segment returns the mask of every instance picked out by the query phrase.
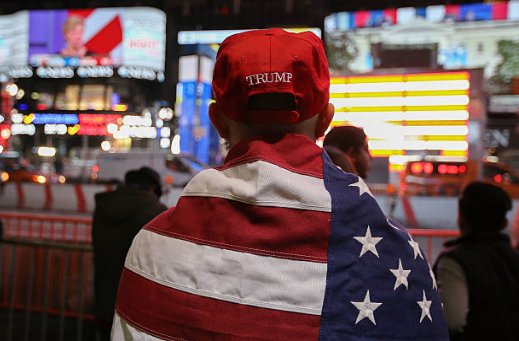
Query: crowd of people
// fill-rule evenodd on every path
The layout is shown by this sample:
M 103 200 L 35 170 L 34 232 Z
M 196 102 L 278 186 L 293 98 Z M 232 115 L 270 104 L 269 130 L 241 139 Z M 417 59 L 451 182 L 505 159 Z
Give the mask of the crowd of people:
M 371 162 L 366 134 L 358 127 L 348 126 L 332 128 L 325 136 L 322 149 L 315 143 L 329 128 L 334 112 L 329 100 L 330 80 L 327 61 L 321 40 L 312 33 L 288 33 L 277 28 L 240 33 L 225 39 L 218 52 L 213 77 L 214 100 L 209 109 L 211 121 L 230 149 L 222 167 L 200 171 L 185 188 L 176 206 L 168 209 L 160 204 L 161 186 L 160 175 L 147 167 L 127 173 L 125 184 L 115 191 L 97 195 L 93 229 L 95 272 L 96 317 L 102 340 L 135 340 L 449 340 L 519 340 L 519 254 L 513 249 L 505 231 L 512 201 L 506 192 L 490 184 L 475 181 L 465 188 L 459 200 L 459 238 L 449 242 L 432 269 L 416 242 L 402 225 L 384 215 L 365 182 Z

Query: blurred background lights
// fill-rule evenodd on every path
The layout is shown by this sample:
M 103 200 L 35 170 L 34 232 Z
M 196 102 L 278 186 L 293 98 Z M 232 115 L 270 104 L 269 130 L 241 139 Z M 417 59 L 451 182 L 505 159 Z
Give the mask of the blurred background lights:
M 171 108 L 167 107 L 162 107 L 158 112 L 158 117 L 163 120 L 171 120 L 173 117 L 174 112 L 173 111 Z
M 8 139 L 11 135 L 11 131 L 8 129 L 2 129 L 0 133 L 1 138 L 6 139 Z
M 161 137 L 165 138 L 169 138 L 171 134 L 171 129 L 168 127 L 163 127 L 160 131 L 160 133 Z
M 18 92 L 19 89 L 17 85 L 13 83 L 6 85 L 5 89 L 9 95 L 15 97 Z
M 19 89 L 16 94 L 16 99 L 19 100 L 23 98 L 25 94 L 25 91 L 23 89 Z
M 161 138 L 160 141 L 160 147 L 164 149 L 166 149 L 170 147 L 170 144 L 171 142 L 169 138 Z
M 111 143 L 108 141 L 103 141 L 101 144 L 101 149 L 104 151 L 109 151 L 111 148 Z
M 113 123 L 111 123 L 107 125 L 107 131 L 108 133 L 113 135 L 114 133 L 118 131 L 118 127 L 117 124 Z M 103 141 L 106 142 L 108 141 Z
M 179 154 L 180 152 L 180 135 L 176 134 L 173 138 L 171 144 L 171 152 L 174 154 Z
M 56 155 L 56 148 L 50 147 L 38 147 L 37 152 L 38 155 L 44 157 L 52 157 Z

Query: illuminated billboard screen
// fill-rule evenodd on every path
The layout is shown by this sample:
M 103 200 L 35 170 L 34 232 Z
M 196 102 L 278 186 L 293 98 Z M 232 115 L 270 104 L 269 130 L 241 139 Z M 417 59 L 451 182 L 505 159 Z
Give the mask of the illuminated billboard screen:
M 369 139 L 369 145 L 372 155 L 376 157 L 390 157 L 391 164 L 401 164 L 417 155 L 423 156 L 428 155 L 455 158 L 462 161 L 468 159 L 469 143 L 469 127 L 470 95 L 471 81 L 470 72 L 458 71 L 454 72 L 422 73 L 410 73 L 379 75 L 360 75 L 337 77 L 332 77 L 330 101 L 337 108 L 331 126 L 348 124 L 363 127 Z
M 73 10 L 45 10 L 23 11 L 10 15 L 0 16 L 0 68 L 8 69 L 10 77 L 29 77 L 33 75 L 29 67 L 42 68 L 35 71 L 36 75 L 43 78 L 69 78 L 75 75 L 75 71 L 81 67 L 78 77 L 111 77 L 114 72 L 111 67 L 119 68 L 120 77 L 128 77 L 150 79 L 148 75 L 140 75 L 147 72 L 163 72 L 165 63 L 166 17 L 165 13 L 158 9 L 143 7 L 133 8 L 108 8 Z
M 391 67 L 441 67 L 448 70 L 468 68 L 484 68 L 485 78 L 510 83 L 511 71 L 518 68 L 514 58 L 519 52 L 519 1 L 515 1 L 472 4 L 439 5 L 416 8 L 410 7 L 376 11 L 341 12 L 330 15 L 325 20 L 325 38 L 331 71 L 336 74 L 370 72 L 375 69 Z M 419 58 L 422 64 L 415 65 Z

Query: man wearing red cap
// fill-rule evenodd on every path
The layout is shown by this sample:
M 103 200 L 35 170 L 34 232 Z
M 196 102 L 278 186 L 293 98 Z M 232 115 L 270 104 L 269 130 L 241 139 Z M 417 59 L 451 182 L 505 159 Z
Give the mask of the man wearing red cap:
M 322 41 L 312 33 L 289 33 L 277 28 L 241 33 L 227 38 L 218 51 L 213 78 L 213 89 L 217 100 L 209 108 L 210 118 L 221 136 L 229 142 L 230 150 L 222 167 L 202 171 L 186 186 L 177 205 L 147 224 L 136 237 L 128 254 L 119 288 L 112 336 L 114 340 L 345 340 L 448 340 L 447 332 L 434 277 L 418 245 L 403 228 L 385 217 L 363 180 L 355 175 L 341 172 L 314 141 L 326 131 L 335 111 L 329 100 L 330 77 Z

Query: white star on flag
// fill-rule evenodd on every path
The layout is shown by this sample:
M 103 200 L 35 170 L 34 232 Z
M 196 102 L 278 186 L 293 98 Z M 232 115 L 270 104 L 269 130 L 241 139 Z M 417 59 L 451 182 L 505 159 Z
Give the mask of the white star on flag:
M 358 181 L 349 185 L 349 186 L 354 187 L 358 187 L 359 189 L 359 196 L 363 195 L 364 193 L 368 193 L 372 198 L 373 196 L 365 182 L 360 178 L 358 178 Z
M 437 282 L 434 274 L 431 268 L 429 266 L 429 273 L 431 277 L 433 286 L 434 287 L 432 288 L 437 290 Z
M 369 225 L 368 224 L 366 233 L 364 237 L 357 236 L 353 238 L 355 239 L 362 244 L 362 248 L 360 253 L 359 258 L 363 256 L 366 252 L 370 251 L 371 252 L 378 257 L 379 257 L 376 247 L 376 244 L 380 242 L 383 238 L 381 237 L 372 237 Z
M 362 320 L 367 317 L 375 326 L 376 324 L 373 312 L 383 303 L 370 302 L 370 294 L 368 289 L 363 302 L 351 302 L 359 311 L 355 324 L 356 324 Z
M 420 319 L 420 323 L 423 321 L 426 316 L 428 317 L 431 322 L 432 322 L 432 317 L 430 311 L 430 307 L 433 301 L 427 300 L 424 289 L 423 291 L 423 297 L 422 301 L 417 301 L 417 302 L 421 309 L 422 310 Z
M 423 257 L 418 243 L 412 239 L 411 235 L 410 237 L 410 239 L 408 242 L 412 248 L 414 253 L 414 259 L 418 258 L 416 257 L 419 256 L 420 256 L 420 258 L 424 259 Z
M 401 259 L 399 259 L 399 264 L 398 269 L 390 269 L 390 270 L 396 278 L 394 289 L 395 291 L 400 285 L 404 285 L 408 290 L 408 282 L 407 278 L 412 270 L 407 270 L 403 269 Z

